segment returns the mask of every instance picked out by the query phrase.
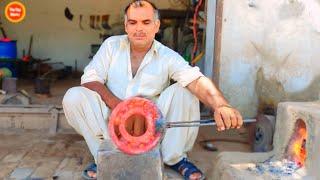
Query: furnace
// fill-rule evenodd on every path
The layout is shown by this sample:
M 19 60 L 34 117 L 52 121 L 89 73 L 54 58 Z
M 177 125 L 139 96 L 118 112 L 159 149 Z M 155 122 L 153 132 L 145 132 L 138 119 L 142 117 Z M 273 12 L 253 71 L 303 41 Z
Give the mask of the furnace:
M 214 179 L 232 180 L 239 179 L 302 179 L 320 179 L 320 173 L 319 169 L 320 165 L 320 110 L 320 100 L 313 102 L 283 102 L 278 105 L 275 132 L 273 140 L 273 150 L 265 153 L 252 153 L 230 152 L 222 152 L 214 161 L 214 166 L 211 178 Z

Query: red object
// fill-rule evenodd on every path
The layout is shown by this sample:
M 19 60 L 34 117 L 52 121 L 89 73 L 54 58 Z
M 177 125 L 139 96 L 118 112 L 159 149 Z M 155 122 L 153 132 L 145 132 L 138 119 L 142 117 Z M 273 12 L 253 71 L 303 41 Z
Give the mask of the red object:
M 162 117 L 161 113 L 153 102 L 147 99 L 138 97 L 134 97 L 124 101 L 117 105 L 115 109 L 112 112 L 109 118 L 108 129 L 111 138 L 114 143 L 118 148 L 120 150 L 127 154 L 134 155 L 144 153 L 154 148 L 158 143 L 161 137 L 161 132 L 156 132 L 156 121 Z M 142 116 L 146 119 L 147 127 L 146 132 L 142 135 L 137 137 L 130 135 L 127 131 L 125 127 L 126 121 L 133 115 L 137 115 L 137 114 Z
M 23 56 L 22 59 L 22 61 L 27 62 L 29 62 L 31 58 L 30 56 Z
M 5 42 L 10 42 L 12 40 L 9 38 L 3 38 L 1 39 L 0 40 L 0 41 Z
M 198 45 L 197 29 L 196 25 L 197 23 L 197 17 L 199 10 L 199 9 L 202 4 L 202 0 L 199 0 L 198 4 L 196 6 L 193 18 L 193 32 L 194 44 L 191 56 L 192 57 L 191 60 L 194 60 Z M 191 64 L 194 65 L 196 64 Z

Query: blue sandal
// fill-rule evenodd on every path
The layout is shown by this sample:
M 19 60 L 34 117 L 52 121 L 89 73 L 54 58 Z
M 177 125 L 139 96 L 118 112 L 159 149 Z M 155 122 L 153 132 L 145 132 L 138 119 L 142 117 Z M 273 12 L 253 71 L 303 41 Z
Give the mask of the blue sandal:
M 88 175 L 88 171 L 98 172 L 97 171 L 97 165 L 95 163 L 91 163 L 84 169 L 86 170 L 83 170 L 82 174 L 82 178 L 86 180 L 95 180 L 98 178 L 91 177 Z
M 170 166 L 169 167 L 183 176 L 185 180 L 189 180 L 190 175 L 194 173 L 200 173 L 201 175 L 199 179 L 202 180 L 206 179 L 205 178 L 204 174 L 192 163 L 186 158 L 183 158 L 183 159 L 174 165 Z

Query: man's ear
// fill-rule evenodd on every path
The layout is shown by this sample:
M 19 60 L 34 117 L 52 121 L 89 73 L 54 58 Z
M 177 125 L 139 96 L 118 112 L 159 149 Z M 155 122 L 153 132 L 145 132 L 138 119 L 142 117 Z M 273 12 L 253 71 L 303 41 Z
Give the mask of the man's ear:
M 127 31 L 127 21 L 124 21 L 124 27 L 126 33 Z
M 159 32 L 160 26 L 160 20 L 158 20 L 160 19 L 156 20 L 155 25 L 156 23 L 157 34 Z

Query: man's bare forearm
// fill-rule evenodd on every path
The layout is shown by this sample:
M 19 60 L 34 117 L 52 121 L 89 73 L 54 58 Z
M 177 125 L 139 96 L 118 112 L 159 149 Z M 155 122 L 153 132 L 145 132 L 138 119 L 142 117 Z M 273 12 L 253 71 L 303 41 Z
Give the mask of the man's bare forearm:
M 197 98 L 206 105 L 212 108 L 213 110 L 221 106 L 229 106 L 227 101 L 222 94 L 213 83 L 211 80 L 206 77 L 201 77 L 191 82 L 187 87 Z
M 96 92 L 100 95 L 102 99 L 110 109 L 114 109 L 115 108 L 117 104 L 121 102 L 121 99 L 120 99 L 113 94 L 105 85 L 97 81 L 92 81 L 94 82 L 90 82 L 82 84 L 82 86 L 87 88 Z
M 211 80 L 205 77 L 201 77 L 191 82 L 187 87 L 194 95 L 198 97 L 200 101 L 207 105 L 213 110 L 214 114 L 213 114 L 215 121 L 217 124 L 217 130 L 219 131 L 231 128 L 239 128 L 242 126 L 243 122 L 242 117 L 239 111 L 236 109 L 230 106 L 227 101 L 222 94 L 218 89 L 213 83 Z

